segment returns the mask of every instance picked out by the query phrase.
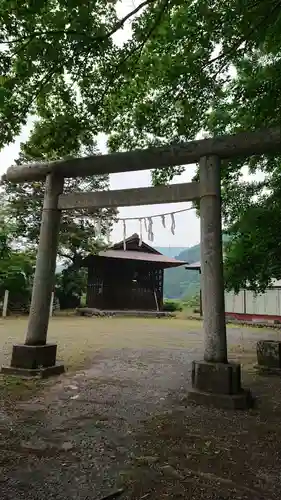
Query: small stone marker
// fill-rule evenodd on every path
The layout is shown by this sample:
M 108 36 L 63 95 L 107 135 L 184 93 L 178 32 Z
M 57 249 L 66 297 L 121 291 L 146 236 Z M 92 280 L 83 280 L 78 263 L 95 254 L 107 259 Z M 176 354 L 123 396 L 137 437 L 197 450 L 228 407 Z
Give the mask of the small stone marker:
M 259 372 L 264 373 L 268 373 L 277 374 L 281 375 L 281 342 L 272 340 L 262 340 L 257 343 L 257 360 L 258 364 L 256 366 Z

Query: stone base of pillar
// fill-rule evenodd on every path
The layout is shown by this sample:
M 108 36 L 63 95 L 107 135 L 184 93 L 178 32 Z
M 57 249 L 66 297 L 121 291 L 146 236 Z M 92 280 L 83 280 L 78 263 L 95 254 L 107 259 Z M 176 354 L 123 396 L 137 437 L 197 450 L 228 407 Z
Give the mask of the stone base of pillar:
M 241 389 L 241 369 L 239 364 L 231 363 L 213 363 L 202 361 L 194 361 L 192 367 L 192 389 L 188 394 L 188 402 L 201 405 L 210 406 L 223 409 L 247 409 L 252 406 L 253 400 L 250 391 Z
M 22 344 L 18 344 L 13 346 L 11 365 L 2 367 L 1 372 L 5 374 L 23 376 L 29 377 L 38 376 L 45 378 L 51 375 L 56 375 L 64 372 L 64 366 L 61 364 L 56 364 L 56 360 L 57 344 L 36 345 L 36 346 Z
M 269 340 L 265 340 L 257 342 L 257 365 L 254 367 L 262 374 L 274 374 L 281 375 L 281 342 L 277 341 Z

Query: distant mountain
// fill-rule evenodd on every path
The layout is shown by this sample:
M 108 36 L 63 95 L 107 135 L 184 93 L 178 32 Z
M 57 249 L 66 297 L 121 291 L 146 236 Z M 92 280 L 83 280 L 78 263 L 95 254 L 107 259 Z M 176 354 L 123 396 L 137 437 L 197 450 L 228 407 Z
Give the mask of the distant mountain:
M 194 270 L 186 270 L 184 265 L 177 268 L 173 268 L 165 270 L 164 277 L 164 294 L 165 298 L 177 298 L 182 299 L 188 297 L 192 297 L 198 293 L 200 289 L 200 276 L 198 271 Z M 183 249 L 179 254 L 174 256 L 176 259 L 188 262 L 189 264 L 200 261 L 200 244 L 187 248 Z M 229 240 L 229 236 L 223 234 L 223 242 L 225 243 Z
M 177 268 L 173 268 L 165 270 L 164 277 L 164 294 L 165 298 L 178 298 L 191 297 L 199 292 L 200 286 L 199 272 L 194 270 L 186 270 L 184 265 Z M 200 261 L 200 244 L 187 248 L 183 249 L 179 254 L 174 256 L 176 259 L 192 263 Z
M 175 258 L 182 252 L 188 248 L 186 247 L 156 247 L 154 248 L 162 254 L 170 258 Z

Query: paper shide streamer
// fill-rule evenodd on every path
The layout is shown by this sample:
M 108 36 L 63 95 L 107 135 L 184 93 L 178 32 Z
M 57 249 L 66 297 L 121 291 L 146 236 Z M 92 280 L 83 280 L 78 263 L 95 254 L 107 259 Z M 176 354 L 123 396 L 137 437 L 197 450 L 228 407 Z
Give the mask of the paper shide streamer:
M 109 227 L 106 231 L 106 237 L 108 245 L 110 245 L 111 239 L 111 230 Z
M 139 247 L 141 247 L 143 238 L 142 237 L 142 222 L 143 222 L 142 218 L 139 218 L 139 230 L 140 228 L 139 235 Z
M 171 218 L 171 232 L 174 236 L 175 234 L 175 230 L 176 226 L 174 213 L 172 213 L 170 214 Z
M 170 229 L 172 234 L 175 235 L 176 224 L 175 219 L 175 213 L 158 215 L 135 219 L 133 218 L 124 219 L 120 219 L 123 224 L 123 249 L 126 250 L 126 237 L 127 233 L 126 226 L 126 221 L 131 220 L 138 220 L 139 224 L 139 246 L 141 246 L 143 242 L 143 224 L 147 234 L 148 240 L 152 242 L 154 241 L 153 223 L 153 219 L 157 217 L 161 217 L 162 225 L 166 229 L 166 221 L 165 216 L 169 215 L 171 219 L 171 225 Z
M 123 248 L 125 252 L 126 249 L 126 221 L 127 220 L 123 219 Z
M 153 225 L 153 221 L 152 217 L 148 217 L 147 219 L 148 223 L 148 240 L 153 242 L 154 240 Z
M 191 210 L 193 207 L 188 208 L 169 213 L 161 214 L 154 215 L 146 217 L 133 217 L 123 218 L 118 219 L 123 225 L 123 249 L 126 250 L 126 241 L 127 231 L 126 222 L 130 220 L 138 221 L 139 225 L 139 246 L 141 246 L 143 242 L 143 227 L 147 234 L 148 240 L 152 242 L 154 241 L 153 222 L 154 218 L 160 218 L 163 228 L 167 229 L 166 223 L 167 217 L 170 217 L 171 223 L 170 230 L 173 235 L 175 235 L 176 225 L 175 214 L 185 212 Z M 102 226 L 101 219 L 99 218 L 96 225 L 96 232 L 97 236 L 102 238 L 102 233 L 101 228 Z M 109 245 L 110 243 L 110 229 L 106 233 L 106 237 Z
M 148 230 L 147 221 L 145 217 L 144 220 L 145 231 L 148 232 Z
M 101 232 L 101 220 L 100 217 L 97 221 L 96 226 L 96 235 L 98 239 L 100 239 L 102 235 L 101 234 L 102 230 Z
M 173 211 L 175 212 L 154 215 L 147 217 L 135 217 L 121 218 L 116 220 L 122 222 L 123 226 L 123 247 L 126 251 L 126 222 L 130 220 L 134 220 L 139 222 L 139 246 L 141 246 L 143 242 L 143 225 L 148 237 L 148 240 L 154 242 L 153 219 L 157 218 L 161 218 L 162 225 L 166 230 L 166 218 L 169 216 L 171 220 L 170 232 L 175 236 L 176 225 L 175 216 L 176 214 L 186 212 L 194 208 L 190 207 L 181 210 Z M 96 237 L 101 238 L 103 237 L 102 232 L 102 220 L 100 217 L 95 224 L 95 233 Z M 110 244 L 110 236 L 111 232 L 109 228 L 105 233 L 109 246 Z

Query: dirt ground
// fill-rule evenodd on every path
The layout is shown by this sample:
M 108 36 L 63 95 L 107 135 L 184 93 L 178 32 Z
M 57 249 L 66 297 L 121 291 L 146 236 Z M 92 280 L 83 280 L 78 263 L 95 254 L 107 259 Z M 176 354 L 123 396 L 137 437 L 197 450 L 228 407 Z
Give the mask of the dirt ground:
M 120 489 L 120 500 L 143 499 L 217 499 L 270 500 L 280 499 L 281 475 L 281 380 L 277 377 L 259 377 L 254 370 L 256 340 L 262 338 L 280 338 L 280 331 L 228 327 L 228 341 L 230 358 L 242 362 L 244 387 L 250 387 L 257 398 L 257 407 L 246 412 L 221 411 L 188 405 L 186 397 L 190 383 L 191 360 L 202 358 L 202 326 L 198 321 L 143 319 L 75 318 L 52 318 L 49 339 L 59 341 L 59 356 L 68 368 L 66 374 L 55 379 L 25 383 L 13 378 L 0 379 L 0 498 L 4 500 L 65 499 L 98 500 Z M 26 324 L 24 319 L 0 320 L 1 365 L 9 362 L 12 343 L 23 341 Z

